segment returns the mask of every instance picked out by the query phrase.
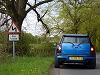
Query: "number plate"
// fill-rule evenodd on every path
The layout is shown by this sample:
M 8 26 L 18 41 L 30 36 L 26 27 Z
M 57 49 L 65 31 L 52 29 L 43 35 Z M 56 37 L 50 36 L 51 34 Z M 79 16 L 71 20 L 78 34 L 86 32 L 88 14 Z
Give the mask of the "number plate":
M 69 57 L 69 60 L 83 60 L 83 57 Z

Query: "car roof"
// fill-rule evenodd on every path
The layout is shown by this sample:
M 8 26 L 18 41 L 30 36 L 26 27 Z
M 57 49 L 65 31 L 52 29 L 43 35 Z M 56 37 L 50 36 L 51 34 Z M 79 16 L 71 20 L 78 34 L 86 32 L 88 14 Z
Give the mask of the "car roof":
M 86 37 L 87 36 L 88 38 L 88 34 L 63 34 L 63 36 L 81 36 Z

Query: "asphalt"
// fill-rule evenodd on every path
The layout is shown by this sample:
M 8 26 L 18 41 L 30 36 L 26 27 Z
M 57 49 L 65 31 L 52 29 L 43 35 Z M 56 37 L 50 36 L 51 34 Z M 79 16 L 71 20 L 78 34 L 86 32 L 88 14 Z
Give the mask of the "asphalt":
M 99 55 L 98 53 L 96 57 L 97 61 L 97 65 L 96 69 L 89 69 L 81 65 L 70 65 L 66 66 L 66 65 L 61 66 L 61 68 L 55 68 L 53 63 L 53 66 L 52 64 L 50 71 L 50 75 L 100 75 L 100 52 Z

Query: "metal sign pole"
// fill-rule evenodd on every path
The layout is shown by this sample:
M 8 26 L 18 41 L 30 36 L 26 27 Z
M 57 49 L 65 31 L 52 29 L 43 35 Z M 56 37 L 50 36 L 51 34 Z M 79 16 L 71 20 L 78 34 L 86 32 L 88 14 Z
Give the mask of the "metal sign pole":
M 15 45 L 14 41 L 18 41 L 19 39 L 20 30 L 19 29 L 14 21 L 12 21 L 12 23 L 9 29 L 8 30 L 9 37 L 9 41 L 13 41 L 13 58 L 14 60 L 16 55 L 15 50 Z
M 15 59 L 15 44 L 13 40 L 13 59 Z

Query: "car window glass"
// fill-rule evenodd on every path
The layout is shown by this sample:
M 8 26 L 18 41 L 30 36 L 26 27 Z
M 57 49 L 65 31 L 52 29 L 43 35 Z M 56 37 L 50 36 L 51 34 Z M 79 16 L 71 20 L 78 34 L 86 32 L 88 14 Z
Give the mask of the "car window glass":
M 63 43 L 64 41 L 64 43 L 68 42 L 75 43 L 75 37 L 64 37 Z
M 64 37 L 63 42 L 64 43 L 70 42 L 73 43 L 89 43 L 89 41 L 88 37 Z
M 86 37 L 77 37 L 77 43 L 89 43 L 89 39 Z

